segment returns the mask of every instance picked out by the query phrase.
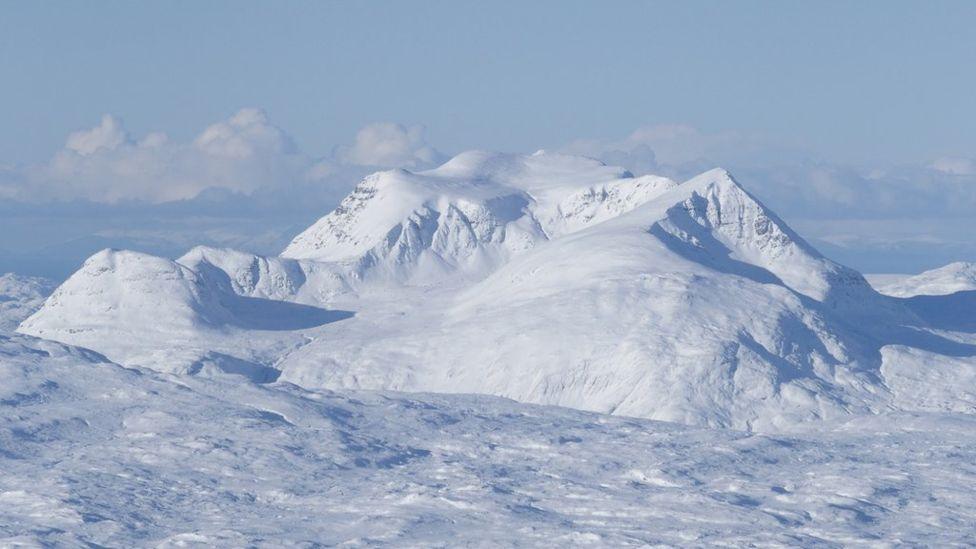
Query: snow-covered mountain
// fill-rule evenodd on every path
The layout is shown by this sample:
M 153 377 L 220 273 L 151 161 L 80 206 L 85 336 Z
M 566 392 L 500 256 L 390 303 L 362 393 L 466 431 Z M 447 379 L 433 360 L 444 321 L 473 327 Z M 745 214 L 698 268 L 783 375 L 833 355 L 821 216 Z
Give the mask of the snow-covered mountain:
M 595 160 L 539 152 L 530 156 L 504 155 L 495 153 L 471 152 L 459 155 L 437 169 L 419 173 L 397 170 L 377 173 L 364 179 L 339 207 L 296 237 L 282 253 L 282 257 L 350 265 L 354 280 L 371 279 L 422 284 L 460 275 L 478 279 L 512 258 L 545 241 L 621 214 L 676 185 L 669 179 L 651 176 L 635 178 L 622 169 L 608 167 Z
M 976 304 L 960 265 L 917 278 L 909 291 L 878 294 L 859 273 L 825 258 L 723 170 L 712 170 L 681 184 L 653 176 L 638 177 L 592 160 L 544 153 L 522 156 L 474 152 L 426 172 L 389 171 L 367 177 L 341 205 L 296 238 L 278 258 L 198 246 L 175 260 L 110 249 L 96 254 L 40 305 L 44 284 L 11 277 L 0 279 L 14 320 L 39 307 L 13 334 L 0 335 L 0 545 L 185 546 L 338 545 L 461 546 L 846 545 L 891 540 L 910 545 L 972 546 L 976 442 Z
M 310 388 L 487 393 L 524 401 L 696 424 L 771 429 L 811 420 L 894 409 L 959 409 L 968 406 L 970 392 L 952 389 L 942 401 L 893 389 L 923 378 L 938 393 L 971 375 L 974 343 L 950 316 L 934 318 L 915 304 L 877 294 L 859 274 L 822 256 L 723 170 L 712 170 L 681 184 L 653 176 L 637 177 L 593 160 L 541 152 L 527 156 L 471 152 L 428 172 L 387 171 L 366 178 L 342 204 L 293 240 L 278 259 L 226 250 L 196 248 L 175 262 L 147 257 L 120 261 L 118 252 L 96 256 L 20 327 L 19 331 L 95 349 L 124 364 L 193 373 L 218 353 L 221 371 L 269 372 L 265 377 Z M 951 364 L 919 373 L 903 367 L 921 352 L 927 363 Z
M 877 284 L 878 291 L 884 294 L 899 297 L 910 297 L 926 295 L 936 296 L 976 290 L 976 264 L 963 262 L 955 262 L 936 269 L 926 271 L 917 275 L 903 278 L 893 281 Z
M 618 217 L 542 244 L 512 259 L 483 280 L 448 298 L 426 294 L 422 306 L 404 306 L 405 314 L 357 319 L 364 329 L 354 323 L 336 327 L 335 337 L 321 337 L 281 361 L 282 379 L 311 387 L 486 392 L 520 400 L 681 422 L 769 429 L 798 421 L 876 410 L 892 405 L 892 395 L 885 389 L 879 348 L 905 340 L 896 323 L 915 319 L 911 313 L 874 292 L 860 275 L 822 257 L 720 169 L 702 175 L 654 197 Z M 851 320 L 869 316 L 881 326 L 860 327 Z M 380 331 L 384 338 L 362 337 Z
M 195 373 L 213 367 L 240 372 L 256 379 L 274 379 L 278 375 L 264 364 L 275 359 L 260 353 L 267 346 L 275 353 L 305 341 L 298 331 L 344 318 L 348 314 L 294 303 L 238 294 L 246 280 L 232 284 L 223 271 L 207 267 L 202 258 L 194 270 L 176 261 L 130 251 L 105 250 L 94 255 L 47 299 L 42 308 L 19 326 L 20 332 L 98 350 L 112 359 L 131 366 L 145 366 L 168 372 Z M 271 338 L 248 334 L 252 332 L 276 334 Z M 203 249 L 198 249 L 190 257 L 203 257 Z

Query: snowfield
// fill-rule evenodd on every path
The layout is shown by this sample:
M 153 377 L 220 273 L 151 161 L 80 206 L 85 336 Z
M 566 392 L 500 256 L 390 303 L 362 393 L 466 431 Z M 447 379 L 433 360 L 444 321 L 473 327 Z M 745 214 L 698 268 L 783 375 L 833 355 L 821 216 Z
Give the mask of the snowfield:
M 942 546 L 975 544 L 976 418 L 965 414 L 909 414 L 865 416 L 796 433 L 771 436 L 700 428 L 523 404 L 494 397 L 362 392 L 306 391 L 288 384 L 269 386 L 243 382 L 235 376 L 207 379 L 125 369 L 90 352 L 24 336 L 0 336 L 0 410 L 0 545 L 223 546 L 393 545 L 402 547 L 727 545 L 832 546 L 895 544 Z
M 895 545 L 973 545 L 976 541 L 976 414 L 976 281 L 971 264 L 955 264 L 910 278 L 873 280 L 823 256 L 724 170 L 714 169 L 684 182 L 632 174 L 590 159 L 542 152 L 525 156 L 468 151 L 429 171 L 391 170 L 366 177 L 338 207 L 296 237 L 278 258 L 200 246 L 173 260 L 120 249 L 98 252 L 41 303 L 50 289 L 38 281 L 4 277 L 3 321 L 19 333 L 0 332 L 0 463 L 0 545 L 394 545 L 398 546 Z

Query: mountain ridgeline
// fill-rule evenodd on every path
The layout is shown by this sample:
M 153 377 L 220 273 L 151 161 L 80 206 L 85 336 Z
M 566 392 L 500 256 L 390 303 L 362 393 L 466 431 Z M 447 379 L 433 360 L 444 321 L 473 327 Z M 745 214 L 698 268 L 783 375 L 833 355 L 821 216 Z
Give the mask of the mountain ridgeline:
M 358 389 L 491 394 L 521 401 L 703 425 L 773 430 L 802 422 L 890 410 L 961 410 L 976 402 L 976 390 L 958 382 L 976 373 L 972 321 L 964 308 L 948 305 L 949 295 L 924 302 L 877 293 L 860 274 L 821 255 L 723 169 L 711 170 L 682 183 L 651 175 L 638 177 L 595 160 L 541 152 L 525 156 L 468 151 L 429 171 L 392 170 L 369 175 L 335 209 L 292 240 L 279 257 L 261 257 L 239 251 L 198 247 L 175 261 L 130 252 L 106 251 L 95 255 L 18 328 L 21 332 L 92 349 L 117 362 L 183 374 L 273 372 L 249 378 L 317 389 Z

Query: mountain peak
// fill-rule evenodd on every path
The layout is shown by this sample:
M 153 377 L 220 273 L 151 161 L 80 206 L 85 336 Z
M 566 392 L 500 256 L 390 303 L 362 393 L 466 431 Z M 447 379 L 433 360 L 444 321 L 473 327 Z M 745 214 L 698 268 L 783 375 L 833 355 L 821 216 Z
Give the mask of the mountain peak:
M 692 178 L 679 186 L 668 195 L 671 204 L 662 219 L 656 223 L 661 236 L 676 250 L 696 256 L 696 260 L 735 272 L 740 270 L 736 265 L 751 265 L 765 270 L 791 289 L 819 301 L 827 300 L 831 296 L 854 293 L 862 296 L 874 293 L 860 274 L 827 259 L 749 192 L 725 169 L 715 168 Z
M 727 192 L 733 192 L 748 196 L 748 201 L 755 203 L 757 207 L 765 208 L 765 206 L 754 196 L 727 170 L 723 168 L 713 168 L 689 179 L 680 185 L 684 188 L 692 190 L 700 190 L 708 188 L 718 189 Z
M 479 277 L 514 253 L 519 253 L 550 237 L 553 232 L 561 232 L 623 212 L 668 186 L 664 178 L 635 180 L 626 171 L 589 158 L 542 152 L 527 156 L 483 151 L 469 151 L 459 154 L 436 169 L 420 172 L 382 172 L 366 177 L 338 207 L 295 238 L 283 252 L 284 257 L 317 261 L 359 263 L 358 275 L 379 270 L 401 281 L 412 276 L 410 271 L 418 269 L 429 275 L 460 270 Z M 562 224 L 562 206 L 580 215 L 568 225 Z M 593 210 L 595 204 L 609 201 L 605 212 Z M 623 179 L 630 181 L 630 188 L 616 183 Z

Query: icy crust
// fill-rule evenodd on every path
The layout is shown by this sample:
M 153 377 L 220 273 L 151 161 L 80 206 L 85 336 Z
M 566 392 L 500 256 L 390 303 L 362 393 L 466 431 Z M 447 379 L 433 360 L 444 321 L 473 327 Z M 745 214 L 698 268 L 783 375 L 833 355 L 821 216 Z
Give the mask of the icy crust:
M 364 546 L 432 547 L 453 546 L 591 547 L 702 546 L 849 546 L 893 543 L 914 546 L 972 546 L 976 541 L 972 517 L 976 476 L 976 419 L 965 415 L 895 414 L 819 424 L 809 430 L 771 436 L 685 426 L 521 404 L 493 397 L 356 392 L 311 392 L 287 385 L 272 386 L 240 383 L 230 378 L 198 379 L 123 368 L 91 352 L 25 336 L 0 334 L 0 545 L 7 546 Z

